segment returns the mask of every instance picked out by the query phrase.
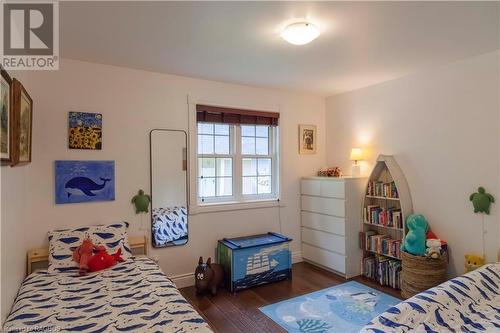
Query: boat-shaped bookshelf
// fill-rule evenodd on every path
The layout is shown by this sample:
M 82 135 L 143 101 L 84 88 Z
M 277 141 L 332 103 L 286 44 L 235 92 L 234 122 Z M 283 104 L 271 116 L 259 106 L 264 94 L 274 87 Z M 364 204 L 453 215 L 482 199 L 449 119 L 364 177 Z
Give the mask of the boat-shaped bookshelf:
M 363 200 L 362 210 L 362 226 L 360 236 L 360 247 L 364 252 L 362 266 L 363 274 L 368 277 L 376 279 L 382 284 L 398 288 L 400 284 L 399 273 L 400 261 L 400 245 L 405 236 L 406 230 L 405 222 L 407 217 L 413 213 L 412 201 L 407 181 L 401 169 L 392 155 L 380 155 L 377 160 L 372 172 L 368 179 L 366 190 Z M 397 271 L 397 274 L 391 270 Z

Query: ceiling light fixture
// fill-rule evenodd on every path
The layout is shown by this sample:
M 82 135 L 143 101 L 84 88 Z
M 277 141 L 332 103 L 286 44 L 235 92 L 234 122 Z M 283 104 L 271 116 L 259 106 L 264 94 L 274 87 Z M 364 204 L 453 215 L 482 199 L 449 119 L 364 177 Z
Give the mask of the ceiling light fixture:
M 315 39 L 320 35 L 320 31 L 317 26 L 311 23 L 307 22 L 300 22 L 294 23 L 289 25 L 282 31 L 281 36 L 284 40 L 292 44 L 297 45 L 304 45 L 311 42 Z

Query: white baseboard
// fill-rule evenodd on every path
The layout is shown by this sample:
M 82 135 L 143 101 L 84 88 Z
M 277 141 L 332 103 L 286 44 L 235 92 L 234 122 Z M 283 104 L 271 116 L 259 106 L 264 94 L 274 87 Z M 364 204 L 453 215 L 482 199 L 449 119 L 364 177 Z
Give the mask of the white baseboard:
M 177 288 L 182 288 L 191 286 L 195 285 L 194 272 L 190 272 L 192 273 L 188 273 L 172 276 L 168 277 L 176 284 Z
M 296 252 L 292 252 L 292 262 L 293 264 L 296 263 L 302 262 L 303 260 L 301 251 L 294 251 Z
M 186 287 L 193 286 L 195 281 L 194 278 L 194 272 L 189 272 L 191 273 L 187 273 L 168 277 L 176 284 L 177 288 L 182 288 Z M 296 252 L 292 252 L 292 263 L 296 263 L 301 262 L 303 261 L 301 251 L 294 251 Z

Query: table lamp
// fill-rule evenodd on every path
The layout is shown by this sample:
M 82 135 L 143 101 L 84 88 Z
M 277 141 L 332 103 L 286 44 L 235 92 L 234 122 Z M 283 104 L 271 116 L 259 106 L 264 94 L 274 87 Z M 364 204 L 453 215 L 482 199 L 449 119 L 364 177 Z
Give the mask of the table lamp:
M 359 177 L 361 174 L 360 166 L 357 162 L 363 159 L 362 153 L 362 149 L 358 148 L 352 148 L 350 155 L 350 160 L 354 162 L 352 166 L 352 176 L 355 177 Z

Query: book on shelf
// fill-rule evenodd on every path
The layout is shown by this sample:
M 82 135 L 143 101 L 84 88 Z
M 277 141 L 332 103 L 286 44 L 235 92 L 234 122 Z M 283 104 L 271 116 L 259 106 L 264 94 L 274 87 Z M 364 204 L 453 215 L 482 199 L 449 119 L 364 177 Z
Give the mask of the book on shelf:
M 401 263 L 400 261 L 380 256 L 370 256 L 362 259 L 362 263 L 363 275 L 368 278 L 376 280 L 380 283 L 378 284 L 389 286 L 393 288 L 400 289 L 401 287 Z
M 369 237 L 376 234 L 376 233 L 377 232 L 369 230 L 371 231 L 364 232 L 360 232 L 359 235 L 359 240 L 360 248 L 364 250 L 366 250 L 368 245 Z
M 403 222 L 401 209 L 395 207 L 385 208 L 381 207 L 378 205 L 369 205 L 364 208 L 363 214 L 364 218 L 364 222 L 369 224 L 380 225 L 390 228 L 403 229 Z
M 392 198 L 399 198 L 399 196 L 397 188 L 394 181 L 385 183 L 381 181 L 369 181 L 368 184 L 367 189 L 367 193 L 365 194 L 372 196 Z
M 389 235 L 382 234 L 378 234 L 374 231 L 370 230 L 371 231 L 361 232 L 359 234 L 360 248 L 367 251 L 400 259 L 401 254 L 400 252 L 401 240 L 396 240 L 392 239 Z

